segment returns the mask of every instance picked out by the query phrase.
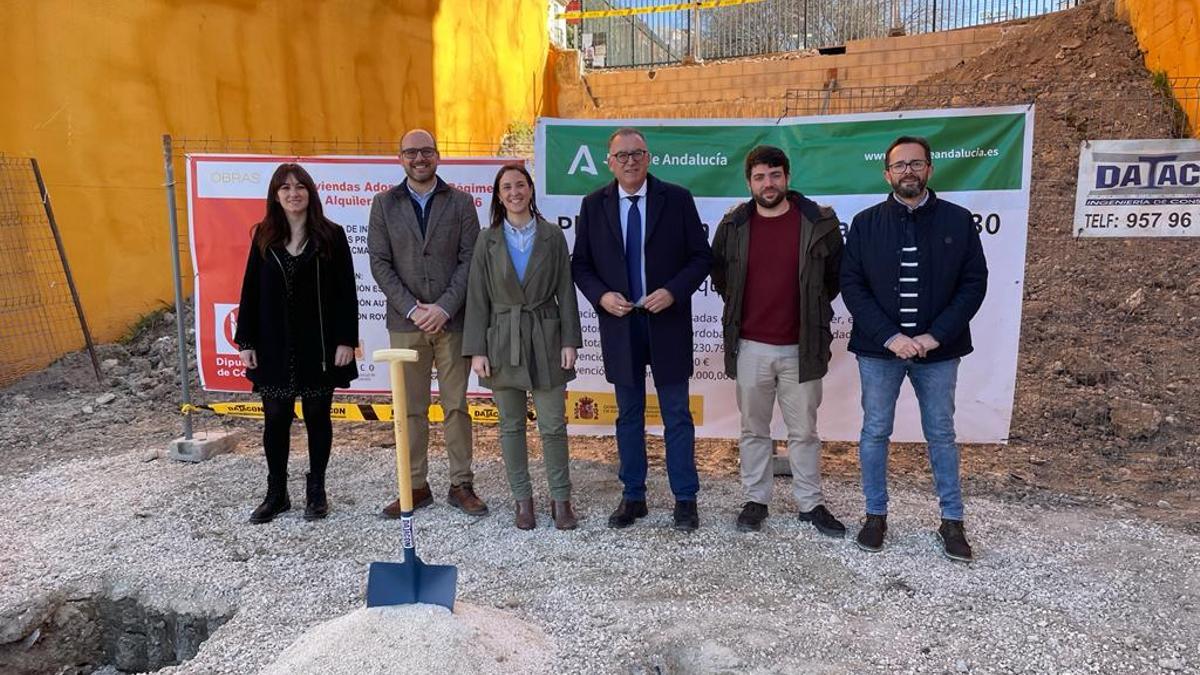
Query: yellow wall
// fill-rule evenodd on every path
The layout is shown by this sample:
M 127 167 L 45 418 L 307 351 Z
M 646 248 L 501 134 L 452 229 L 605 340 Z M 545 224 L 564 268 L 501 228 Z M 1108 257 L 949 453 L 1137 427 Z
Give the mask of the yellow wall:
M 1150 71 L 1164 71 L 1171 77 L 1200 78 L 1200 0 L 1118 0 L 1118 9 L 1129 21 L 1133 28 L 1141 48 L 1145 53 L 1145 64 Z M 1180 101 L 1189 117 L 1194 134 L 1200 138 L 1200 102 L 1195 101 L 1193 92 L 1191 100 Z M 1191 85 L 1194 89 L 1197 85 L 1193 78 Z
M 394 139 L 414 125 L 429 128 L 446 143 L 495 144 L 512 121 L 532 123 L 539 101 L 546 54 L 546 0 L 103 0 L 3 0 L 0 4 L 0 49 L 5 97 L 0 109 L 0 153 L 37 156 L 45 174 L 89 323 L 100 340 L 117 338 L 138 315 L 173 301 L 160 136 L 239 139 Z
M 433 26 L 434 42 L 438 45 L 435 90 L 437 125 L 440 130 L 454 129 L 456 137 L 498 139 L 512 120 L 532 124 L 536 115 L 542 114 L 543 82 L 549 47 L 546 0 L 444 1 Z

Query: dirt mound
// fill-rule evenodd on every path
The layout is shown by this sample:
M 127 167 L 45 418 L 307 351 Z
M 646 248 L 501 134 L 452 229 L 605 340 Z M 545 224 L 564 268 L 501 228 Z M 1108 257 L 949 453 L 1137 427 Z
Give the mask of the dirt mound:
M 1116 17 L 1110 1 L 1096 1 L 1030 22 L 984 54 L 919 84 L 898 107 L 980 106 L 1035 102 L 1033 179 L 1020 362 L 1011 446 L 999 456 L 980 460 L 1009 482 L 1024 482 L 1074 492 L 1114 495 L 1165 508 L 1195 500 L 1200 426 L 1200 361 L 1194 352 L 1200 332 L 1200 239 L 1074 239 L 1071 226 L 1080 142 L 1087 139 L 1171 138 L 1185 132 L 1180 116 L 1146 68 L 1131 28 Z
M 549 672 L 553 654 L 548 640 L 539 628 L 498 610 L 459 603 L 455 612 L 429 605 L 406 605 L 374 609 L 364 608 L 315 627 L 286 649 L 276 661 L 263 670 L 264 675 L 296 675 L 309 673 L 326 675 L 410 672 L 532 673 Z

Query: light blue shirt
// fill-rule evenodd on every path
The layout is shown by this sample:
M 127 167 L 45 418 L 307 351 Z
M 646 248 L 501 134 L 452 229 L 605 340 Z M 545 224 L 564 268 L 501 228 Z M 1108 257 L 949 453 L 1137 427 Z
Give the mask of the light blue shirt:
M 436 189 L 436 185 L 427 192 L 421 193 L 417 191 L 406 181 L 406 186 L 409 192 L 412 196 L 419 204 L 423 212 L 427 209 L 428 203 Z
M 527 267 L 533 247 L 536 231 L 536 219 L 532 219 L 521 228 L 516 227 L 505 217 L 503 227 L 508 251 L 519 281 L 523 283 Z
M 620 196 L 619 205 L 620 223 L 622 235 L 622 242 L 626 241 L 627 235 L 628 216 L 632 202 L 628 197 L 636 195 L 642 197 L 638 201 L 638 207 L 641 218 L 642 249 L 641 266 L 642 287 L 644 291 L 648 291 L 645 272 L 646 266 L 645 243 L 646 234 L 647 198 L 647 187 L 648 181 L 644 181 L 637 191 L 628 194 L 618 183 L 618 192 Z M 642 306 L 645 296 L 641 298 L 628 298 L 628 300 L 633 301 L 635 305 Z

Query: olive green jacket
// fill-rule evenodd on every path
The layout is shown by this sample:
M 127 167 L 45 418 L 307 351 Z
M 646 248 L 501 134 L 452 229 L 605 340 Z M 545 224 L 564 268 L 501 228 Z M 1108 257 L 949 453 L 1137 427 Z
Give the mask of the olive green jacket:
M 509 253 L 503 228 L 489 228 L 479 233 L 468 277 L 463 350 L 465 356 L 485 355 L 489 358 L 491 377 L 480 379 L 481 384 L 492 389 L 508 388 L 539 390 L 555 387 L 574 379 L 575 371 L 561 368 L 561 349 L 567 346 L 582 347 L 582 335 L 576 295 L 571 275 L 569 254 L 565 238 L 560 228 L 539 218 L 533 246 L 523 282 L 519 281 Z

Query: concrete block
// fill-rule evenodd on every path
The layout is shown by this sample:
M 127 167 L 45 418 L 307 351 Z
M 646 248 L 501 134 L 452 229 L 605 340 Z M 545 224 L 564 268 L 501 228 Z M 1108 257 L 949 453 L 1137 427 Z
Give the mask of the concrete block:
M 205 432 L 194 435 L 193 439 L 177 438 L 170 442 L 168 448 L 168 457 L 177 461 L 194 462 L 199 462 L 207 460 L 217 455 L 233 451 L 237 446 L 240 435 L 236 432 Z
M 944 45 L 934 48 L 934 58 L 941 59 L 962 59 L 964 46 L 956 44 L 954 45 Z
M 846 44 L 846 54 L 859 54 L 869 52 L 889 50 L 890 44 L 887 38 L 874 38 L 868 39 L 849 40 Z

